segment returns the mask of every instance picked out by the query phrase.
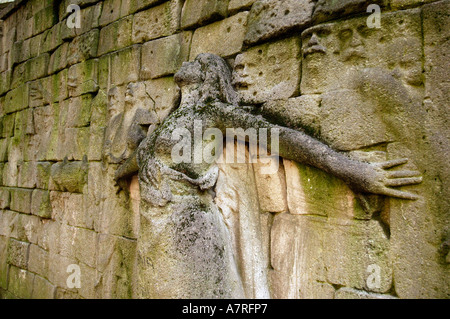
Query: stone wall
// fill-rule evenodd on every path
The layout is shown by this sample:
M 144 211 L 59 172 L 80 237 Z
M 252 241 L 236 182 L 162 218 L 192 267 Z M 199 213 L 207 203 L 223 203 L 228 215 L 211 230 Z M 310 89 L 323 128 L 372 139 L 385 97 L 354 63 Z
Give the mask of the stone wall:
M 283 298 L 444 298 L 450 297 L 449 254 L 449 110 L 449 26 L 450 1 L 398 0 L 169 0 L 32 0 L 15 2 L 0 10 L 0 260 L 0 297 L 9 298 L 136 298 L 136 251 L 139 228 L 139 186 L 135 177 L 123 185 L 116 185 L 114 174 L 147 133 L 155 129 L 179 104 L 180 92 L 172 77 L 185 61 L 192 61 L 200 53 L 214 53 L 225 58 L 233 70 L 233 78 L 243 104 L 257 106 L 269 120 L 304 131 L 347 155 L 376 162 L 397 158 L 409 157 L 408 169 L 421 171 L 424 183 L 407 188 L 419 196 L 418 201 L 355 195 L 343 182 L 309 166 L 285 160 L 275 175 L 260 175 L 258 165 L 221 166 L 219 208 L 240 215 L 237 204 L 254 214 L 246 222 L 239 221 L 242 242 L 254 236 L 262 247 L 245 247 L 239 252 L 246 261 L 254 250 L 262 251 L 265 264 L 253 264 L 267 272 L 268 292 L 251 282 L 245 296 Z M 368 4 L 381 6 L 381 29 L 367 28 Z M 68 288 L 68 265 L 79 265 L 81 272 L 81 288 Z M 80 5 L 81 28 L 68 28 L 68 5 Z M 251 272 L 242 265 L 248 279 Z

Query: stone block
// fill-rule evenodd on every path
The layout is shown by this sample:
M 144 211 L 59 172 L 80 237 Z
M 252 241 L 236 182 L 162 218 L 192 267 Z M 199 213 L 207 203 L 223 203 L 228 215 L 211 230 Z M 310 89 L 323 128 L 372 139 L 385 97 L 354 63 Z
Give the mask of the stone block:
M 41 247 L 46 251 L 50 253 L 56 253 L 59 251 L 60 241 L 60 224 L 53 220 L 42 220 L 42 227 L 40 232 L 38 235 L 38 239 L 37 244 Z M 49 275 L 47 278 L 50 278 L 50 273 Z M 50 263 L 49 259 L 48 263 Z M 50 259 L 50 255 L 49 258 Z
M 67 78 L 67 82 L 68 92 L 69 96 L 74 97 L 84 94 L 89 93 L 93 93 L 97 92 L 99 88 L 98 81 L 98 59 L 91 59 L 74 65 L 69 68 Z
M 126 84 L 130 82 L 136 82 L 139 78 L 140 63 L 141 51 L 141 46 L 137 45 L 132 46 L 132 47 L 115 52 L 111 56 L 111 62 L 110 77 L 112 85 L 119 85 Z
M 83 8 L 80 12 L 81 19 L 80 24 L 81 28 L 74 28 L 76 35 L 80 35 L 90 31 L 91 30 L 97 28 L 99 25 L 99 19 L 102 11 L 102 4 L 103 3 L 99 2 L 94 5 Z M 75 1 L 71 0 L 69 4 L 74 4 Z
M 154 109 L 158 117 L 159 124 L 178 106 L 180 95 L 180 89 L 174 81 L 173 77 L 167 77 L 143 82 L 146 84 L 146 90 L 149 95 L 154 102 L 154 106 L 150 109 Z
M 287 196 L 287 201 L 290 213 L 296 215 L 316 215 L 343 218 L 353 218 L 365 215 L 362 208 L 353 193 L 344 182 L 320 170 L 313 167 L 285 160 L 284 165 L 286 174 Z
M 0 209 L 5 209 L 9 208 L 10 204 L 10 192 L 8 188 L 3 188 L 3 186 L 0 190 Z M 5 234 L 0 234 L 0 235 L 4 235 Z
M 301 30 L 310 23 L 315 2 L 311 0 L 259 0 L 254 3 L 250 12 L 247 31 L 245 37 L 245 44 L 250 45 L 276 37 L 287 33 L 293 30 Z
M 97 238 L 97 233 L 91 230 L 80 228 L 75 227 L 75 234 L 74 247 L 75 257 L 81 262 L 94 269 L 96 265 Z
M 253 4 L 256 0 L 231 0 L 229 1 L 228 10 L 229 14 L 233 14 L 240 10 L 243 10 L 250 9 Z
M 181 66 L 183 62 L 188 61 L 189 55 L 189 50 L 192 36 L 192 32 L 184 32 L 178 34 L 145 43 L 142 47 L 141 74 L 141 79 L 152 79 L 170 75 L 176 73 Z
M 114 22 L 101 29 L 99 38 L 98 51 L 98 56 L 114 51 L 118 50 L 131 45 L 132 43 L 131 39 L 132 23 L 132 16 L 129 16 Z
M 132 38 L 133 43 L 145 42 L 154 39 L 174 34 L 179 28 L 180 21 L 179 20 L 182 2 L 179 0 L 171 0 L 160 5 L 135 14 L 133 19 Z
M 87 162 L 77 161 L 75 162 L 63 162 L 57 163 L 52 165 L 51 170 L 51 180 L 55 183 L 59 190 L 66 191 L 73 193 L 82 193 L 85 185 L 87 181 L 87 175 L 88 167 Z
M 33 113 L 35 124 L 40 126 L 35 128 L 37 133 L 34 137 L 37 151 L 36 159 L 40 161 L 56 160 L 57 156 L 56 156 L 58 141 L 60 137 L 59 134 L 59 103 L 55 103 L 42 107 L 34 108 Z
M 97 56 L 98 45 L 99 41 L 99 35 L 100 33 L 98 29 L 94 29 L 86 33 L 75 37 L 69 45 L 67 55 L 67 61 L 68 65 L 72 65 L 92 58 Z
M 89 126 L 90 122 L 91 115 L 92 97 L 90 94 L 84 94 L 86 95 L 77 96 L 64 101 L 60 103 L 60 125 L 69 128 L 78 128 L 85 127 Z
M 130 3 L 130 13 L 134 13 L 143 9 L 145 9 L 151 6 L 153 6 L 159 4 L 165 0 L 135 0 Z
M 8 239 L 6 236 L 0 235 L 0 288 L 5 290 L 7 289 L 7 285 L 8 275 L 9 266 L 7 263 L 7 251 Z M 3 217 L 1 212 L 0 217 Z
M 326 247 L 323 242 L 323 218 L 310 216 L 295 216 L 288 214 L 279 214 L 275 216 L 271 232 L 271 247 L 270 245 L 271 264 L 274 270 L 271 275 L 272 289 L 272 298 L 279 299 L 288 299 L 308 298 L 315 294 L 317 298 L 329 298 L 330 292 L 325 289 L 318 289 L 318 282 L 326 283 L 326 271 L 323 260 Z
M 65 42 L 55 50 L 52 54 L 49 61 L 48 72 L 49 74 L 53 74 L 63 69 L 67 66 L 67 58 L 69 47 L 69 42 Z
M 27 214 L 31 214 L 31 200 L 32 190 L 30 189 L 21 189 L 17 188 L 15 189 L 11 189 L 11 209 L 15 211 Z
M 214 0 L 210 1 L 206 0 L 187 0 L 184 4 L 181 17 L 181 25 L 182 29 L 192 28 L 197 26 L 206 24 L 212 21 L 217 20 L 224 18 L 227 14 L 228 4 L 228 0 Z
M 40 41 L 35 45 L 39 45 L 37 49 L 40 49 L 35 53 L 42 53 L 52 51 L 54 50 L 62 44 L 63 44 L 62 33 L 61 28 L 66 26 L 62 23 L 55 24 L 51 29 L 46 31 L 42 34 L 32 38 L 32 42 L 34 38 Z
M 54 299 L 56 289 L 55 285 L 54 285 L 47 280 L 37 275 L 35 275 L 33 286 L 33 291 L 31 297 L 33 299 Z
M 15 114 L 11 114 L 7 115 L 4 115 L 2 118 L 2 137 L 7 138 L 13 136 L 14 130 Z
M 28 252 L 30 244 L 25 242 L 19 241 L 12 238 L 10 238 L 8 244 L 8 254 L 7 263 L 18 267 L 23 269 L 27 269 L 28 259 Z
M 300 52 L 298 40 L 294 37 L 255 47 L 237 56 L 235 62 L 233 73 L 233 82 L 237 89 L 242 102 L 252 104 L 268 102 L 268 100 L 285 99 L 291 97 L 297 93 L 300 79 Z
M 6 95 L 4 107 L 4 111 L 6 114 L 22 110 L 28 107 L 28 85 L 26 84 L 22 84 L 22 85 L 8 92 Z
M 69 289 L 67 286 L 67 280 L 70 273 L 67 272 L 68 267 L 71 265 L 76 265 L 80 266 L 76 260 L 76 259 L 59 255 L 60 254 L 50 253 L 49 258 L 49 271 L 48 269 L 49 276 L 48 280 L 52 283 L 58 287 L 61 287 L 68 290 L 73 292 L 77 292 L 76 288 Z M 83 280 L 84 278 L 83 273 L 81 273 L 81 285 L 83 285 Z
M 16 221 L 12 230 L 11 236 L 19 240 L 35 244 L 37 244 L 39 235 L 41 230 L 41 221 L 39 217 L 31 215 L 19 214 L 18 213 L 18 217 Z
M 241 51 L 243 44 L 243 42 L 247 20 L 248 12 L 241 12 L 231 17 L 200 28 L 195 31 L 192 41 L 190 57 L 190 60 L 194 60 L 199 53 L 211 53 L 219 55 L 223 57 L 229 57 Z
M 41 78 L 47 75 L 48 68 L 50 57 L 51 56 L 47 53 L 43 53 L 43 54 L 29 60 L 25 63 L 25 81 L 29 81 Z
M 9 281 L 8 290 L 17 298 L 30 299 L 32 295 L 33 283 L 35 275 L 29 271 L 18 268 L 14 266 L 10 266 L 9 271 Z
M 415 6 L 417 6 L 421 5 L 425 3 L 429 3 L 435 1 L 433 0 L 390 0 L 390 4 L 393 9 L 403 9 Z
M 37 245 L 33 244 L 31 244 L 29 249 L 28 270 L 39 275 L 47 278 L 48 276 L 49 253 L 48 252 Z
M 262 157 L 260 156 L 253 165 L 253 166 L 258 194 L 260 210 L 264 212 L 279 213 L 286 212 L 288 208 L 287 203 L 285 173 L 280 158 L 267 156 Z
M 31 209 L 31 213 L 38 216 L 42 218 L 51 218 L 52 216 L 52 209 L 50 199 L 50 192 L 47 190 L 34 189 L 33 192 L 32 196 Z
M 34 24 L 32 32 L 33 35 L 39 34 L 45 30 L 49 29 L 55 24 L 58 22 L 58 14 L 54 9 L 53 5 L 51 5 L 44 8 L 38 12 L 34 15 L 33 20 Z
M 125 10 L 129 1 L 123 0 L 106 0 L 103 4 L 102 11 L 99 20 L 99 25 L 103 27 L 104 26 L 118 20 L 122 17 L 126 16 L 128 14 L 128 10 Z
M 27 161 L 28 162 L 22 162 L 18 167 L 18 181 L 17 185 L 18 187 L 29 188 L 35 188 L 36 186 L 36 166 L 35 162 L 31 162 Z

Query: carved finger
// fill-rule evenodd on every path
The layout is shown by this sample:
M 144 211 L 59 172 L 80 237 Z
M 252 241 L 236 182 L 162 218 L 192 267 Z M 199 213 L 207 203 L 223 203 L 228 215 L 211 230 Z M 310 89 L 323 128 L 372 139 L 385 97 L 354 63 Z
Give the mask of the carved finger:
M 404 199 L 411 200 L 415 200 L 419 199 L 419 196 L 415 194 L 408 192 L 398 190 L 389 188 L 386 188 L 383 195 L 389 196 L 391 197 Z
M 422 173 L 418 171 L 404 170 L 402 171 L 392 171 L 387 174 L 388 178 L 402 178 L 420 176 L 421 174 Z
M 412 178 L 407 178 L 391 179 L 386 181 L 385 184 L 387 186 L 394 186 L 394 187 L 410 185 L 419 184 L 422 182 L 422 177 L 410 177 Z
M 380 164 L 381 167 L 385 169 L 393 168 L 394 167 L 408 163 L 408 159 L 406 158 L 402 158 L 404 159 L 397 159 L 388 161 L 381 163 Z

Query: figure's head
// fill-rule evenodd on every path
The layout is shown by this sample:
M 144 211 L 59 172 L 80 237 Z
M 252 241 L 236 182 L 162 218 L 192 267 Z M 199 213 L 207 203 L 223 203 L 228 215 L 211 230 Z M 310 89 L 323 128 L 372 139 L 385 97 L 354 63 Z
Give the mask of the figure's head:
M 216 55 L 204 53 L 197 56 L 193 62 L 185 62 L 180 69 L 175 75 L 175 81 L 181 89 L 188 87 L 191 91 L 193 90 L 197 91 L 199 98 L 199 102 L 203 102 L 218 101 L 231 104 L 238 104 L 238 96 L 232 85 L 231 76 L 231 72 L 227 64 L 224 59 Z

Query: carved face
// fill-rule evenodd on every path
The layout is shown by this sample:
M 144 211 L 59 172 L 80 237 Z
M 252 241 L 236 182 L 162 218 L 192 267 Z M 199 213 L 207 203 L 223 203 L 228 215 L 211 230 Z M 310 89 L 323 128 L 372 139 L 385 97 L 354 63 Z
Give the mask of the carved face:
M 310 56 L 325 55 L 327 52 L 328 43 L 329 39 L 328 37 L 331 33 L 331 29 L 330 25 L 322 25 L 306 30 L 302 35 L 302 40 L 304 45 L 303 50 L 303 55 L 305 59 Z
M 108 92 L 108 109 L 110 117 L 112 117 L 116 115 L 120 112 L 119 103 L 120 98 L 119 97 L 119 91 L 117 87 L 112 87 Z
M 186 85 L 195 84 L 199 84 L 203 82 L 201 66 L 200 62 L 196 60 L 192 62 L 184 62 L 181 67 L 179 71 L 175 74 L 174 79 L 177 84 L 181 87 Z
M 146 93 L 145 87 L 144 83 L 139 82 L 137 83 L 129 83 L 126 90 L 125 95 L 125 104 L 126 110 L 129 110 L 130 108 L 137 107 L 145 108 L 146 100 L 148 97 Z
M 363 60 L 368 57 L 366 55 L 365 39 L 369 33 L 369 28 L 365 25 L 360 25 L 356 27 L 351 27 L 345 28 L 339 31 L 337 35 L 339 42 L 340 59 L 345 62 L 349 61 L 354 62 Z

